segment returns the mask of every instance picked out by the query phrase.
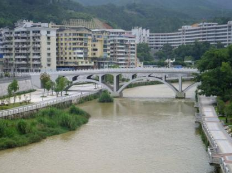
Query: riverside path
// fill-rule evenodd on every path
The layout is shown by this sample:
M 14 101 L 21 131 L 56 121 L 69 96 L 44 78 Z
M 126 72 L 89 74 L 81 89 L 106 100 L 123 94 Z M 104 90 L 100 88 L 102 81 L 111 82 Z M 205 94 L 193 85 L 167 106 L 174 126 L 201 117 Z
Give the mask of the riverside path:
M 226 131 L 224 127 L 218 118 L 218 117 L 213 105 L 216 101 L 216 97 L 211 97 L 199 96 L 198 100 L 199 112 L 196 116 L 197 121 L 201 123 L 203 129 L 207 137 L 210 144 L 208 148 L 208 152 L 210 160 L 210 163 L 213 164 L 220 165 L 221 169 L 222 169 L 223 173 L 232 173 L 232 139 Z

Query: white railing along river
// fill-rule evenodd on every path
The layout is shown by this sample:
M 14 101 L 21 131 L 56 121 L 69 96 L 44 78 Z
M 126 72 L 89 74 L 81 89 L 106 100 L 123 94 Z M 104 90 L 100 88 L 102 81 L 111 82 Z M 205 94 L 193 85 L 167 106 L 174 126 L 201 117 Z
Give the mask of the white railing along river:
M 55 104 L 63 103 L 69 101 L 74 101 L 83 97 L 89 96 L 90 95 L 95 94 L 99 91 L 96 91 L 92 92 L 86 93 L 79 95 L 74 95 L 70 96 L 60 97 L 53 99 L 45 101 L 42 101 L 37 103 L 33 103 L 29 105 L 18 107 L 10 109 L 0 111 L 0 118 L 2 118 L 10 116 L 17 114 L 21 114 L 22 113 L 31 111 L 43 108 L 50 106 L 57 105 Z

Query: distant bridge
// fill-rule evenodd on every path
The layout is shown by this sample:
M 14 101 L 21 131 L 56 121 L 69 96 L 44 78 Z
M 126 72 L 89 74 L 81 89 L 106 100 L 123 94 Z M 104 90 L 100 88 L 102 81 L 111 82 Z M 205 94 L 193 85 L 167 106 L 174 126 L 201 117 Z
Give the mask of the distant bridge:
M 172 89 L 176 96 L 176 98 L 185 98 L 185 93 L 192 88 L 200 83 L 195 83 L 189 86 L 185 89 L 182 88 L 182 77 L 193 77 L 193 75 L 200 72 L 196 69 L 184 68 L 180 69 L 170 68 L 134 68 L 132 69 L 113 69 L 91 70 L 65 71 L 53 72 L 48 72 L 48 73 L 53 81 L 59 76 L 64 76 L 75 84 L 80 83 L 86 82 L 95 83 L 101 85 L 102 87 L 110 92 L 112 96 L 117 97 L 122 97 L 122 93 L 125 88 L 129 85 L 134 82 L 148 80 L 157 81 L 162 83 Z M 32 82 L 35 86 L 40 87 L 41 85 L 39 77 L 40 77 L 40 73 L 30 73 L 32 78 Z M 174 87 L 171 83 L 168 82 L 167 78 L 174 78 L 178 79 L 179 84 L 178 88 Z M 110 85 L 106 83 L 106 75 L 113 75 L 113 83 L 114 84 Z M 126 78 L 130 80 L 121 86 L 120 85 L 120 75 L 124 76 Z

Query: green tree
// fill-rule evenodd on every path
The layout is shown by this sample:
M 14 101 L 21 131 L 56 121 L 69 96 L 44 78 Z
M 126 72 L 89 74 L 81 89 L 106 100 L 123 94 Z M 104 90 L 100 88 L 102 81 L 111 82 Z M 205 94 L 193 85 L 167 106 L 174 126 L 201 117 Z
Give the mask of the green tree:
M 54 82 L 50 80 L 46 82 L 45 85 L 45 89 L 49 92 L 52 88 L 54 83 L 52 83 Z
M 150 53 L 151 50 L 147 43 L 139 43 L 137 46 L 137 56 L 141 62 L 148 61 L 152 61 L 153 59 L 151 55 L 151 51 Z
M 42 73 L 40 76 L 41 84 L 42 84 L 42 88 L 44 88 L 44 93 L 46 88 L 45 89 L 46 85 L 46 83 L 51 80 L 50 77 L 50 75 L 45 72 L 46 73 Z
M 227 104 L 226 105 L 224 110 L 226 118 L 226 123 L 228 123 L 228 118 L 231 118 L 232 116 L 232 102 L 230 102 Z
M 217 97 L 217 105 L 218 111 L 220 115 L 224 115 L 226 113 L 224 112 L 225 106 L 225 102 L 220 98 L 222 97 Z
M 172 46 L 171 45 L 167 43 L 168 44 L 164 44 L 161 50 L 159 51 L 155 54 L 156 56 L 156 58 L 157 56 L 159 60 L 163 60 L 170 59 L 174 58 L 174 54 L 173 50 L 174 50 Z
M 202 56 L 202 57 L 200 61 L 198 61 L 197 66 L 200 71 L 203 72 L 207 70 L 215 69 L 216 68 L 221 66 L 222 64 L 222 62 L 227 62 L 229 61 L 229 57 L 228 52 L 226 49 L 212 49 L 208 51 Z
M 12 81 L 13 82 L 9 84 L 8 87 L 8 93 L 9 97 L 13 96 L 14 98 L 14 104 L 16 100 L 16 93 L 19 89 L 18 81 L 15 79 Z
M 67 80 L 66 86 L 65 89 L 66 95 L 68 95 L 68 90 L 71 86 L 72 85 L 72 81 Z
M 56 80 L 56 85 L 55 89 L 57 89 L 54 91 L 59 92 L 60 92 L 62 97 L 63 93 L 63 92 L 67 85 L 68 85 L 68 81 L 67 78 L 63 77 L 64 76 L 59 76 Z
M 232 98 L 232 69 L 231 65 L 232 57 L 232 46 L 227 47 L 229 48 L 221 49 L 211 49 L 207 52 L 205 53 L 203 57 L 198 63 L 198 67 L 201 72 L 199 76 L 198 81 L 201 81 L 201 85 L 199 86 L 200 92 L 200 94 L 205 94 L 203 95 L 209 96 L 213 95 L 215 96 L 219 96 L 225 101 L 231 100 Z

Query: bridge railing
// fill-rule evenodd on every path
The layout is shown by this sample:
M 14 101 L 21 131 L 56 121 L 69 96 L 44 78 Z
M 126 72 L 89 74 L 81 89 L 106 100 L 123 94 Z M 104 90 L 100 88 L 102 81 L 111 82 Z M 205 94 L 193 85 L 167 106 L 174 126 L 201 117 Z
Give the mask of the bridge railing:
M 81 95 L 77 95 L 62 97 L 49 100 L 36 103 L 24 106 L 19 107 L 6 110 L 4 110 L 0 111 L 0 118 L 5 118 L 3 117 L 11 116 L 17 114 L 18 114 L 35 110 L 43 108 L 50 106 L 57 105 L 55 104 L 63 103 L 69 101 L 71 101 L 94 94 L 98 93 L 97 92 L 96 90 L 95 92 L 87 93 Z
M 139 71 L 137 72 L 149 71 L 153 72 L 155 70 L 157 72 L 188 72 L 197 73 L 198 71 L 197 69 L 191 68 L 183 68 L 179 69 L 175 68 L 167 68 L 163 67 L 159 68 L 155 67 L 157 68 L 119 68 L 115 69 L 117 68 L 98 69 L 90 69 L 72 70 L 54 71 L 47 71 L 37 72 L 23 73 L 26 74 L 39 74 L 45 72 L 50 73 L 48 74 L 63 73 L 71 73 L 75 72 L 80 73 L 99 72 L 108 73 L 117 72 L 121 73 Z

